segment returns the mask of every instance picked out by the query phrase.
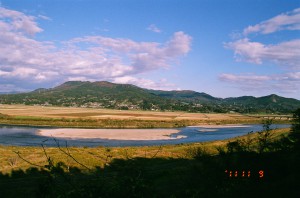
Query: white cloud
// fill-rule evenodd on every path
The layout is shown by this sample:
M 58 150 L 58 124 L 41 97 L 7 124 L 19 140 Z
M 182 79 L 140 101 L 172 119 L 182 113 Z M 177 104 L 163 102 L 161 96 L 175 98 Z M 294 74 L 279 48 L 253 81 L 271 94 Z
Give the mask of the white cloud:
M 300 69 L 300 39 L 297 39 L 280 43 L 275 45 L 267 45 L 257 42 L 252 42 L 247 38 L 245 38 L 232 42 L 224 44 L 226 48 L 234 50 L 236 60 L 241 61 L 245 60 L 245 61 L 257 64 L 261 64 L 265 61 L 270 61 L 279 65 L 288 66 L 294 69 Z
M 300 91 L 300 72 L 297 72 L 293 73 L 289 73 L 273 75 L 261 75 L 249 74 L 245 75 L 245 74 L 241 75 L 231 74 L 222 74 L 218 77 L 221 81 L 229 83 L 238 88 L 242 90 L 251 91 L 258 91 L 263 90 L 274 91 L 283 93 L 292 92 L 296 93 Z
M 89 36 L 81 38 L 76 38 L 70 41 L 69 44 L 76 48 L 82 43 L 93 45 L 93 44 L 97 44 L 97 47 L 92 47 L 89 49 L 96 49 L 104 54 L 109 53 L 114 55 L 119 58 L 125 55 L 128 60 L 127 64 L 131 66 L 128 69 L 128 74 L 140 73 L 161 68 L 168 67 L 171 62 L 181 56 L 186 54 L 190 51 L 190 47 L 192 38 L 188 35 L 183 32 L 176 32 L 170 40 L 164 44 L 152 42 L 136 42 L 132 40 L 119 38 L 115 39 L 106 37 L 98 36 Z M 123 72 L 120 76 L 124 75 Z
M 129 39 L 119 38 L 113 38 L 98 36 L 89 36 L 72 39 L 61 43 L 63 47 L 57 47 L 53 42 L 42 42 L 34 39 L 34 35 L 43 31 L 36 23 L 36 17 L 28 16 L 21 12 L 10 10 L 0 7 L 0 29 L 1 33 L 0 42 L 0 84 L 15 82 L 22 88 L 25 84 L 44 83 L 54 83 L 61 82 L 72 79 L 95 80 L 99 80 L 117 78 L 137 74 L 168 67 L 173 63 L 190 51 L 191 37 L 183 32 L 176 32 L 170 39 L 164 43 L 148 42 L 137 42 Z M 43 15 L 38 17 L 46 19 Z
M 133 84 L 143 88 L 159 90 L 172 90 L 177 89 L 174 84 L 170 83 L 168 83 L 166 79 L 162 79 L 158 82 L 155 82 L 151 80 L 142 78 L 138 78 L 130 76 L 122 76 L 124 77 L 119 77 L 114 79 L 113 81 L 114 83 L 127 84 Z
M 234 82 L 235 83 L 247 81 L 252 82 L 262 82 L 272 79 L 268 76 L 266 76 L 260 75 L 262 76 L 254 75 L 242 75 L 226 74 L 222 74 L 220 77 L 222 80 L 230 82 Z
M 66 79 L 68 80 L 66 81 L 94 81 L 96 80 L 85 78 L 87 77 L 70 77 Z
M 38 15 L 39 18 L 45 20 L 52 21 L 52 19 L 44 15 Z
M 282 30 L 300 30 L 300 8 L 297 8 L 290 12 L 284 13 L 262 22 L 253 26 L 248 26 L 248 27 L 244 29 L 243 33 L 246 35 L 253 33 L 269 34 L 272 33 Z
M 289 40 L 274 44 L 266 44 L 259 42 L 251 41 L 247 36 L 252 33 L 265 34 L 264 38 L 269 34 L 285 30 L 291 31 L 292 30 L 300 30 L 300 7 L 290 12 L 284 13 L 262 22 L 253 26 L 249 26 L 243 30 L 243 34 L 246 38 L 238 38 L 235 41 L 223 44 L 225 48 L 233 50 L 236 61 L 244 61 L 256 64 L 272 63 L 284 67 L 285 73 L 274 75 L 266 75 L 244 74 L 239 75 L 231 74 L 222 74 L 219 76 L 219 80 L 229 83 L 238 88 L 249 91 L 257 91 L 255 90 L 282 92 L 300 92 L 300 38 Z M 269 42 L 273 40 L 270 38 Z M 238 35 L 242 37 L 242 34 Z
M 0 28 L 7 28 L 11 31 L 18 31 L 27 33 L 31 35 L 33 35 L 36 33 L 43 31 L 40 27 L 38 27 L 37 23 L 34 21 L 36 18 L 32 16 L 28 16 L 24 14 L 21 12 L 16 11 L 7 9 L 2 7 L 0 7 L 0 18 L 5 20 L 1 21 Z M 4 21 L 7 20 L 9 20 L 9 23 Z M 7 27 L 2 27 L 5 26 Z
M 265 62 L 272 62 L 278 65 L 285 66 L 289 66 L 290 69 L 300 69 L 300 39 L 296 39 L 284 41 L 280 43 L 272 44 L 266 44 L 259 42 L 251 41 L 246 37 L 241 39 L 240 39 L 224 44 L 225 47 L 234 51 L 235 57 L 237 61 L 245 61 L 257 64 L 262 64 Z M 270 34 L 282 30 L 300 30 L 300 7 L 290 12 L 284 13 L 262 22 L 256 25 L 245 28 L 243 32 L 245 37 L 246 36 L 252 33 Z
M 161 33 L 162 31 L 154 24 L 152 24 L 148 26 L 147 29 L 147 30 L 157 33 Z

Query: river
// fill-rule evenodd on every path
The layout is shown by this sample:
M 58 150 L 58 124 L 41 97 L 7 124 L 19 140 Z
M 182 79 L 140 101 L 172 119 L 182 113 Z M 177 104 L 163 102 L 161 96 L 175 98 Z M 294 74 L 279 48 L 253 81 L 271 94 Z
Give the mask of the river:
M 178 128 L 176 133 L 168 134 L 168 139 L 136 140 L 120 138 L 111 139 L 103 138 L 96 138 L 64 137 L 56 137 L 55 139 L 60 142 L 61 145 L 65 145 L 65 141 L 70 146 L 82 147 L 85 146 L 89 147 L 104 146 L 120 147 L 129 146 L 144 146 L 157 145 L 178 144 L 183 143 L 204 142 L 218 140 L 222 140 L 244 135 L 250 132 L 254 132 L 261 131 L 264 127 L 260 124 L 256 124 L 254 125 L 221 125 L 213 126 L 209 125 L 184 127 L 185 128 Z M 42 143 L 47 146 L 56 146 L 56 142 L 54 140 L 54 136 L 41 135 L 39 131 L 46 130 L 56 130 L 60 128 L 48 127 L 36 127 L 18 126 L 0 125 L 0 145 L 27 146 L 40 146 Z M 135 132 L 138 130 L 142 133 L 151 133 L 152 129 L 135 129 L 125 130 Z M 285 128 L 290 127 L 290 125 L 284 124 L 273 124 L 271 128 Z M 105 129 L 106 132 L 114 132 L 115 129 Z M 153 131 L 166 130 L 171 130 L 169 129 L 153 129 Z M 118 129 L 118 131 L 122 131 L 122 129 Z M 75 132 L 77 129 L 74 129 Z

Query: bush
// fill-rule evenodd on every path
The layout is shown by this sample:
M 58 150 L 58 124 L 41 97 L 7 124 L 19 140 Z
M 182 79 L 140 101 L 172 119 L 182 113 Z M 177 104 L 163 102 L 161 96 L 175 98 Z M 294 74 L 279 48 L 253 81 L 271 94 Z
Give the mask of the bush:
M 296 110 L 293 115 L 293 122 L 290 135 L 289 136 L 290 140 L 294 146 L 297 151 L 299 152 L 300 150 L 300 144 L 299 146 L 300 142 L 300 108 Z
M 268 150 L 271 144 L 271 139 L 273 135 L 272 131 L 271 130 L 271 126 L 273 122 L 273 120 L 269 119 L 263 123 L 263 131 L 259 132 L 258 133 L 258 149 L 259 153 L 260 153 L 264 152 Z
M 209 158 L 210 156 L 210 155 L 205 148 L 199 147 L 194 147 L 187 149 L 187 156 L 195 159 L 202 159 Z

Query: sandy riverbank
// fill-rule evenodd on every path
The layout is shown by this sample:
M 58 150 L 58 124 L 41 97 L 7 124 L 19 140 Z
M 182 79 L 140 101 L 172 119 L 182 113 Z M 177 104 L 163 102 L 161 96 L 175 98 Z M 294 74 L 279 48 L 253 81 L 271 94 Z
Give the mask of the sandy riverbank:
M 184 136 L 171 137 L 171 135 L 180 132 L 176 129 L 79 129 L 63 128 L 61 129 L 41 129 L 38 133 L 43 136 L 55 137 L 60 138 L 70 138 L 74 139 L 81 138 L 95 138 L 115 140 L 166 140 L 184 138 L 186 137 Z

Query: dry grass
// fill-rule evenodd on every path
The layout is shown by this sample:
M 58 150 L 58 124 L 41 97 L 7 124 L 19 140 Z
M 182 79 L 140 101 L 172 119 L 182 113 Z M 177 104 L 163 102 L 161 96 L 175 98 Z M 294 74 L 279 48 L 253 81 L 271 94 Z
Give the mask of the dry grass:
M 124 110 L 97 109 L 88 108 L 60 107 L 48 107 L 36 106 L 14 105 L 0 105 L 0 113 L 9 115 L 14 116 L 31 116 L 36 117 L 59 118 L 76 118 L 99 119 L 120 119 L 155 120 L 198 120 L 207 121 L 226 120 L 230 121 L 241 120 L 254 120 L 257 118 L 249 116 L 240 114 L 217 114 L 197 113 L 175 112 L 164 112 L 146 111 Z
M 112 148 L 98 147 L 96 148 L 70 147 L 69 150 L 72 156 L 74 156 L 78 161 L 91 168 L 99 167 L 103 167 L 107 164 L 112 160 L 116 158 L 121 159 L 128 159 L 138 157 L 143 157 L 150 158 L 154 156 L 159 157 L 170 158 L 168 157 L 175 158 L 184 157 L 184 148 L 188 146 L 176 146 L 165 146 L 161 147 L 157 146 L 147 147 L 136 147 Z M 14 151 L 18 151 L 22 157 L 31 162 L 35 164 L 43 166 L 47 164 L 47 160 L 45 156 L 41 147 L 26 147 L 4 146 L 0 146 L 0 172 L 4 173 L 8 173 L 12 170 L 22 169 L 24 170 L 32 166 L 21 159 L 17 155 Z M 69 166 L 75 166 L 81 168 L 83 168 L 69 157 L 64 154 L 57 148 L 46 148 L 47 155 L 49 156 L 56 162 L 62 161 Z M 14 164 L 10 163 L 14 159 L 16 160 Z
M 80 128 L 174 128 L 183 127 L 192 125 L 207 124 L 216 124 L 220 125 L 225 124 L 259 124 L 266 118 L 264 116 L 237 114 L 217 114 L 177 112 L 165 112 L 147 111 L 125 110 L 98 109 L 88 108 L 60 107 L 27 106 L 23 105 L 0 105 L 0 115 L 10 115 L 7 117 L 4 116 L 0 117 L 0 124 L 24 125 L 39 126 L 75 127 Z M 274 120 L 278 123 L 288 123 L 287 118 Z

